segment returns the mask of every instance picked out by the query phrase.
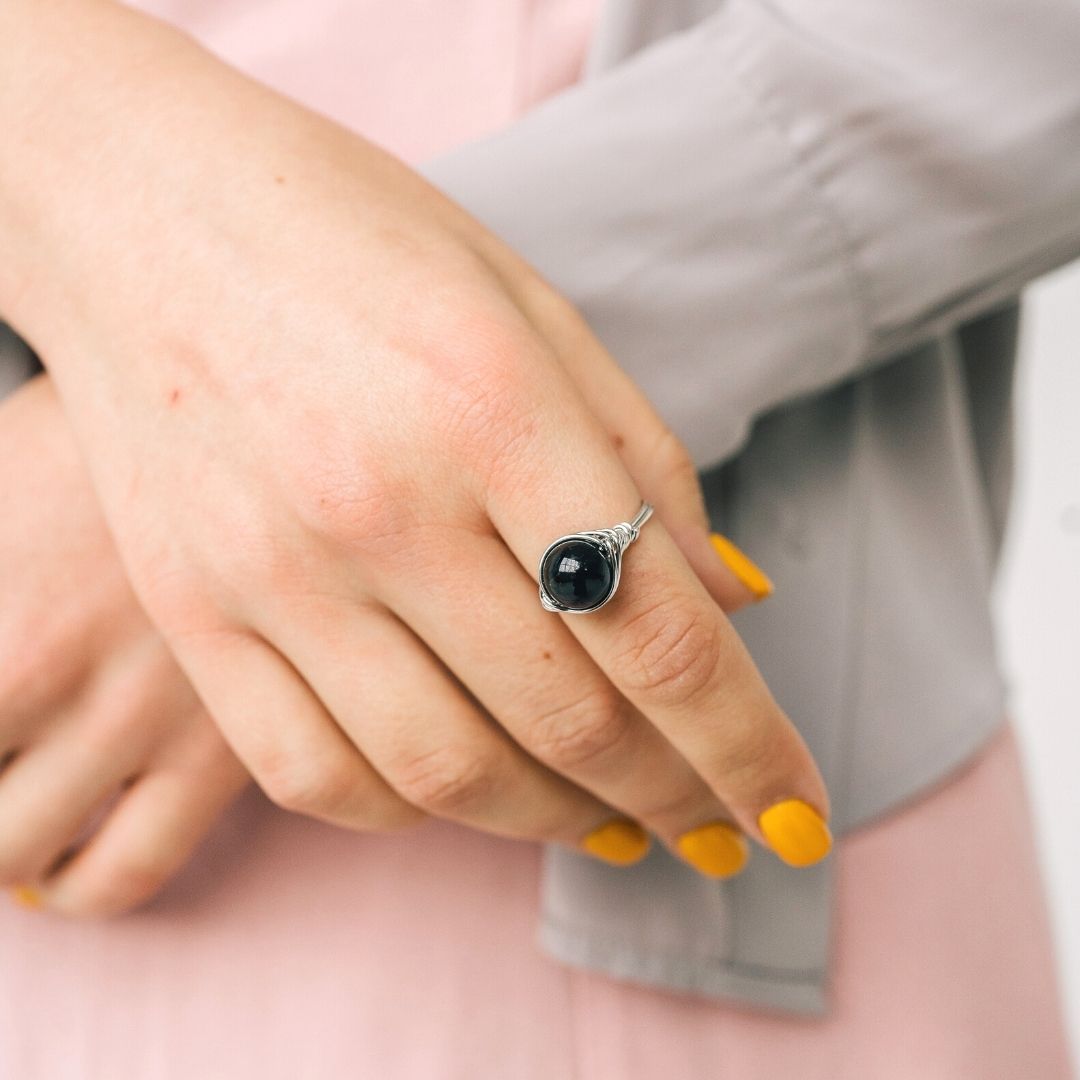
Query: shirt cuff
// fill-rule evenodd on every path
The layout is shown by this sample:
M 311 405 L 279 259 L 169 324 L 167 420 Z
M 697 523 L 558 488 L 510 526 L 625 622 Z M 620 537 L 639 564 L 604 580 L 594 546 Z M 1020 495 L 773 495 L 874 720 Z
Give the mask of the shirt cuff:
M 543 104 L 504 131 L 429 163 L 420 170 L 525 257 L 580 308 L 594 330 L 688 446 L 699 469 L 727 458 L 743 444 L 753 419 L 771 407 L 820 390 L 991 306 L 1037 275 L 1080 254 L 1080 155 L 1066 148 L 1080 145 L 1080 15 L 1064 0 L 956 0 L 948 6 L 917 0 L 900 5 L 830 0 L 812 6 L 727 0 L 717 13 L 689 31 L 672 35 Z

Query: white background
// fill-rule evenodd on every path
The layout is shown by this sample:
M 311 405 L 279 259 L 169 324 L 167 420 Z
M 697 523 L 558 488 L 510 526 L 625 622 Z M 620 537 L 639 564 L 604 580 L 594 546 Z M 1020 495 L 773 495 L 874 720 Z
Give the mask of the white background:
M 1017 405 L 1017 472 L 1012 513 L 996 598 L 999 630 L 1012 691 L 1012 711 L 1021 734 L 1054 927 L 1074 1059 L 1080 1060 L 1080 592 L 1080 264 L 1046 279 L 1027 293 Z

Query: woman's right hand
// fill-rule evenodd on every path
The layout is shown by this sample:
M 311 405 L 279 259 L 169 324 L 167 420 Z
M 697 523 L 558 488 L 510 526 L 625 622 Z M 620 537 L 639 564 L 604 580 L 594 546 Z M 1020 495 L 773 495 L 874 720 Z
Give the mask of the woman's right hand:
M 740 839 L 716 823 L 731 822 L 797 865 L 815 861 L 828 850 L 826 790 L 806 746 L 771 694 L 704 580 L 719 575 L 686 453 L 564 300 L 481 226 L 400 163 L 358 138 L 232 73 L 182 38 L 111 5 L 74 6 L 68 15 L 89 25 L 51 24 L 51 49 L 23 92 L 40 111 L 58 50 L 70 62 L 90 34 L 102 45 L 73 115 L 56 118 L 74 155 L 91 138 L 99 169 L 57 208 L 56 175 L 13 193 L 6 238 L 47 272 L 0 298 L 52 371 L 135 589 L 223 732 L 258 782 L 280 805 L 353 827 L 391 826 L 427 812 L 502 834 L 572 844 L 623 862 L 644 854 L 644 836 L 610 823 L 615 809 L 719 874 L 739 863 Z M 628 519 L 645 497 L 658 511 L 627 554 L 618 595 L 597 613 L 575 618 L 542 610 L 533 574 L 541 552 L 556 535 Z M 116 176 L 138 176 L 138 199 L 117 190 Z M 103 138 L 111 126 L 124 117 L 124 140 Z M 103 234 L 117 257 L 95 260 Z

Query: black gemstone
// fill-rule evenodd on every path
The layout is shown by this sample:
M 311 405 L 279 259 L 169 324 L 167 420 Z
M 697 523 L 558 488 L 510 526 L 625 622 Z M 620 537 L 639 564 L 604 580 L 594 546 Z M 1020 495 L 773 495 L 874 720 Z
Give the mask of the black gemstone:
M 579 611 L 592 609 L 602 603 L 610 594 L 613 584 L 613 569 L 598 543 L 581 539 L 571 539 L 559 543 L 545 556 L 543 572 L 544 585 L 551 598 L 566 608 Z

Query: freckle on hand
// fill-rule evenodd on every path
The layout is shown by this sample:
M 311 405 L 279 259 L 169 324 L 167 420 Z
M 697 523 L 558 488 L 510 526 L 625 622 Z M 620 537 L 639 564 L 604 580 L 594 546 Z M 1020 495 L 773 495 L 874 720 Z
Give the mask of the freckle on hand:
M 612 436 L 612 441 L 616 449 L 621 450 L 625 444 L 625 439 L 620 433 L 614 433 Z
M 552 654 L 549 650 L 544 650 L 542 655 L 545 660 L 552 660 Z

